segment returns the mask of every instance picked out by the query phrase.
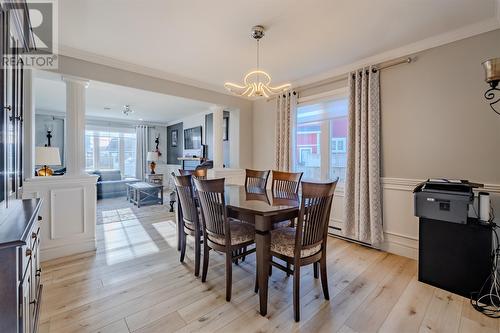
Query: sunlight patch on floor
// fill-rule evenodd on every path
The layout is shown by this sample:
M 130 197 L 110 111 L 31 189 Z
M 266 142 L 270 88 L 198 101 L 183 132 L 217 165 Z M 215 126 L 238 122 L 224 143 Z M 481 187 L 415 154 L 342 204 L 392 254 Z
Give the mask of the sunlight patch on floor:
M 166 220 L 168 221 L 155 222 L 157 223 L 152 223 L 152 225 L 163 238 L 167 243 L 169 246 L 173 247 L 177 247 L 177 239 L 176 235 L 177 235 L 176 225 L 175 221 L 171 220 Z
M 151 237 L 141 224 L 136 216 L 130 208 L 102 211 L 103 222 L 105 218 L 118 218 L 118 223 L 103 224 L 102 226 L 104 233 L 104 247 L 106 255 L 106 261 L 108 265 L 111 265 L 159 252 L 159 248 Z

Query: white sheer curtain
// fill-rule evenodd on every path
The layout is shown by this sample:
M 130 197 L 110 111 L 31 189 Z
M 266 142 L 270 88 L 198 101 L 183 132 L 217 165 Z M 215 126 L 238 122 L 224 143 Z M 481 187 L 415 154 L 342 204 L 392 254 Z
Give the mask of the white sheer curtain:
M 297 98 L 296 92 L 282 94 L 277 97 L 276 116 L 277 116 L 276 123 L 276 169 L 282 171 L 292 171 L 293 165 L 294 143 L 295 139 L 294 135 L 295 131 Z
M 136 153 L 137 154 L 136 161 L 136 178 L 140 179 L 144 179 L 146 173 L 147 167 L 147 153 L 149 150 L 149 127 L 144 125 L 137 125 L 136 128 L 136 138 L 137 142 Z
M 376 69 L 369 67 L 350 73 L 348 81 L 349 93 L 348 132 L 348 145 L 346 181 L 345 190 L 345 225 L 343 229 L 343 235 L 370 244 L 375 247 L 379 247 L 383 240 L 382 211 L 381 207 L 382 203 L 380 184 L 380 96 L 379 73 Z

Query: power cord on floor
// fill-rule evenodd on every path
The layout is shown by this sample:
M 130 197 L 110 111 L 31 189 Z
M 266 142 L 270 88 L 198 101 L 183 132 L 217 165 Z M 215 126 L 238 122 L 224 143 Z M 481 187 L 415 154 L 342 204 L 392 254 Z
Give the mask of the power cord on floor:
M 471 293 L 470 303 L 478 311 L 489 317 L 496 318 L 500 318 L 500 296 L 499 292 L 500 288 L 500 283 L 498 273 L 498 266 L 500 258 L 500 246 L 499 237 L 497 231 L 498 226 L 494 222 L 494 212 L 492 208 L 490 210 L 490 218 L 488 222 L 490 223 L 495 236 L 493 239 L 494 244 L 491 256 L 492 262 L 492 269 L 490 274 L 483 284 L 478 292 Z M 488 282 L 491 281 L 491 285 L 489 285 L 489 292 L 485 293 L 488 287 Z

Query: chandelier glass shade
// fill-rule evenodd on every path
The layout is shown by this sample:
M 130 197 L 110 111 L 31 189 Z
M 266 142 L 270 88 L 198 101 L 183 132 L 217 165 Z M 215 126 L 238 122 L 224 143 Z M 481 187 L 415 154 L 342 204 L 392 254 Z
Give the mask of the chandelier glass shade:
M 257 42 L 257 69 L 249 72 L 244 76 L 243 85 L 227 82 L 223 85 L 227 90 L 239 96 L 252 97 L 269 97 L 273 95 L 287 91 L 291 88 L 291 84 L 284 84 L 277 86 L 271 86 L 271 76 L 266 72 L 259 68 L 259 41 L 264 35 L 264 28 L 261 26 L 254 26 L 252 29 L 252 36 Z

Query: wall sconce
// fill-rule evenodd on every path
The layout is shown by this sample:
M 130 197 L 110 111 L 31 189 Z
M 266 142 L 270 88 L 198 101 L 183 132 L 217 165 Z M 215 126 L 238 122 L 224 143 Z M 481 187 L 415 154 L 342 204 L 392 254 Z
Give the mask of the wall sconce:
M 500 95 L 496 92 L 500 92 L 500 88 L 497 88 L 500 81 L 500 58 L 493 58 L 495 59 L 490 59 L 482 63 L 485 70 L 485 77 L 486 75 L 485 81 L 489 84 L 491 88 L 486 91 L 484 95 L 487 100 L 490 101 L 490 106 L 494 112 L 500 115 L 500 110 L 495 110 L 496 105 L 500 100 Z

